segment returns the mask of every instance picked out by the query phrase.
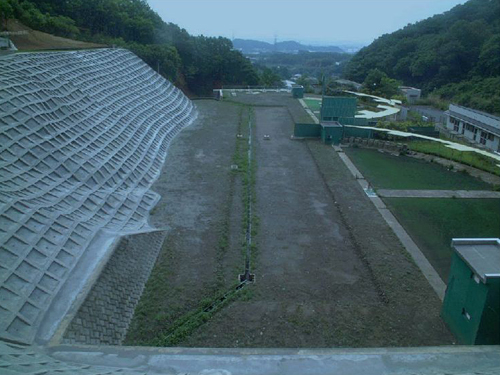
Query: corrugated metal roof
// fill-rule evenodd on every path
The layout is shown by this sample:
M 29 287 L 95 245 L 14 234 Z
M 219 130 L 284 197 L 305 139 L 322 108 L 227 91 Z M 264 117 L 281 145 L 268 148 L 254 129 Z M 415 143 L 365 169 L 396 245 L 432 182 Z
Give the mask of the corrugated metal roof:
M 493 278 L 500 278 L 500 239 L 496 238 L 474 239 L 464 239 L 452 239 L 452 246 L 460 257 L 473 271 L 481 279 L 483 283 L 487 283 L 487 280 Z

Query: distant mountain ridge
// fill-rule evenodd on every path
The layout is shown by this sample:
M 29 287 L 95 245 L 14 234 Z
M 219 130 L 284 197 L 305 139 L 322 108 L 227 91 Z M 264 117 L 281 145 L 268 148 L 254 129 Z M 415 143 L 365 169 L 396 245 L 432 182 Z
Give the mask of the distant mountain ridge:
M 239 50 L 245 54 L 265 53 L 272 52 L 295 53 L 299 51 L 320 52 L 332 52 L 341 53 L 345 52 L 342 48 L 335 46 L 318 46 L 304 45 L 295 41 L 285 41 L 274 44 L 261 41 L 244 39 L 234 39 L 233 44 L 234 48 Z

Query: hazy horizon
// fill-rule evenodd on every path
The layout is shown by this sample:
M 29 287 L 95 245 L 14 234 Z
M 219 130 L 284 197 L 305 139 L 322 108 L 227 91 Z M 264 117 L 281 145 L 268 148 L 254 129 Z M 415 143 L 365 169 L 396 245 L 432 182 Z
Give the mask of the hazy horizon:
M 407 25 L 449 10 L 459 4 L 464 4 L 466 0 L 349 0 L 336 0 L 327 2 L 318 0 L 305 1 L 263 0 L 216 0 L 212 1 L 190 0 L 174 1 L 148 0 L 149 5 L 167 22 L 172 22 L 187 30 L 191 35 L 221 36 L 229 38 L 251 39 L 269 42 L 293 40 L 304 44 L 323 45 L 367 45 L 380 36 L 384 34 L 393 32 Z

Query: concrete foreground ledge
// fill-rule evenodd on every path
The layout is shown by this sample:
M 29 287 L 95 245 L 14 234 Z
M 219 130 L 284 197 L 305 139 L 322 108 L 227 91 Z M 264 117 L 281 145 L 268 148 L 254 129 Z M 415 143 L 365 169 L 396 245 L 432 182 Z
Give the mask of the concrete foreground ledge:
M 338 349 L 257 349 L 177 348 L 114 347 L 57 346 L 47 350 L 47 354 L 57 360 L 95 366 L 108 366 L 141 373 L 154 374 L 158 373 L 166 374 L 281 374 L 394 374 L 500 374 L 500 346 L 459 346 L 408 348 Z
M 495 375 L 500 374 L 500 346 L 454 346 L 407 348 L 316 349 L 214 348 L 167 348 L 112 346 L 31 346 L 12 344 L 0 340 L 0 371 L 1 375 L 26 374 L 79 374 L 86 375 L 115 374 L 218 375 L 278 375 L 331 374 L 354 375 L 360 374 L 377 375 Z

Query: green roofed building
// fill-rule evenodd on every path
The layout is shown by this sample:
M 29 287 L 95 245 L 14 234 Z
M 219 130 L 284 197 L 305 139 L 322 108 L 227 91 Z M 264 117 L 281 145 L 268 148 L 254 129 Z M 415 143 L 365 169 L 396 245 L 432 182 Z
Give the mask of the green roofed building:
M 500 343 L 500 239 L 452 239 L 452 246 L 454 250 L 448 283 L 441 314 L 445 322 L 461 344 L 476 345 L 492 344 L 499 345 Z

